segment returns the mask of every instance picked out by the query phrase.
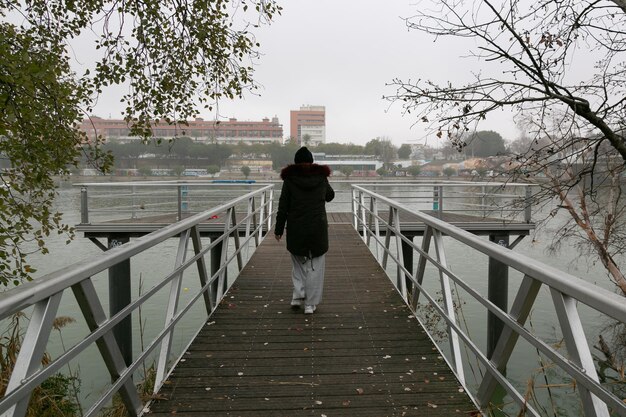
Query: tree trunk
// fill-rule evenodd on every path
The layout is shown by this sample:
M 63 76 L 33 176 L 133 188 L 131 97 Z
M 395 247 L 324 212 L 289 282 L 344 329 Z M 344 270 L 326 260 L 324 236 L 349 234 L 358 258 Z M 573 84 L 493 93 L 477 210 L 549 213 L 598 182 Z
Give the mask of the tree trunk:
M 618 265 L 617 265 L 608 251 L 607 247 L 596 233 L 588 220 L 586 209 L 586 205 L 582 204 L 581 208 L 583 211 L 583 218 L 577 213 L 571 201 L 565 194 L 562 189 L 558 189 L 557 194 L 575 222 L 584 232 L 593 246 L 603 265 L 609 273 L 611 279 L 621 291 L 622 295 L 626 297 L 626 278 L 621 271 Z

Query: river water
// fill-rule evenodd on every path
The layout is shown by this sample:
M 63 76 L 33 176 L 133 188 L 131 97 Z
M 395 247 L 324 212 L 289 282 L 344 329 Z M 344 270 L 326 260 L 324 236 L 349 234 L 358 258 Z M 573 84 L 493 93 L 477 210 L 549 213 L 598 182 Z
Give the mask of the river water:
M 568 378 L 551 368 L 543 373 L 537 352 L 524 342 L 520 342 L 508 367 L 508 376 L 523 393 L 531 380 L 535 383 L 535 393 L 546 409 L 546 415 L 554 415 L 553 408 L 561 415 L 576 415 L 580 413 L 579 403 Z M 593 264 L 579 254 L 573 244 L 564 243 L 558 256 L 548 253 L 547 249 L 553 225 L 546 227 L 523 240 L 514 250 L 607 289 L 614 290 L 602 266 Z M 132 259 L 133 299 L 170 270 L 174 264 L 178 242 L 173 238 Z M 102 252 L 96 245 L 79 235 L 67 245 L 63 236 L 48 241 L 49 255 L 33 254 L 28 260 L 37 270 L 36 277 L 64 267 L 76 261 L 96 256 Z M 468 248 L 448 239 L 446 243 L 446 255 L 450 268 L 461 275 L 472 287 L 483 294 L 487 294 L 487 271 L 488 259 L 484 256 L 468 253 Z M 82 381 L 80 396 L 86 408 L 108 385 L 108 376 L 97 351 L 93 346 L 71 363 L 71 371 L 77 373 Z M 167 291 L 163 290 L 141 309 L 141 317 L 136 313 L 133 318 L 135 356 L 143 350 L 141 339 L 148 340 L 159 332 L 163 325 Z M 561 336 L 549 291 L 543 287 L 532 313 L 529 327 L 547 343 L 560 344 Z M 64 296 L 60 314 L 75 318 L 76 322 L 68 325 L 59 332 L 54 333 L 48 349 L 54 356 L 83 338 L 88 333 L 72 295 L 69 290 Z M 486 343 L 486 310 L 457 289 L 460 300 L 460 315 L 463 326 L 482 349 Z M 77 224 L 80 220 L 80 189 L 66 184 L 60 191 L 56 203 L 67 224 Z M 198 303 L 181 323 L 174 337 L 175 356 L 181 353 L 192 334 L 204 321 L 203 307 Z M 581 315 L 588 340 L 595 341 L 599 333 L 609 323 L 595 312 L 582 308 Z M 337 182 L 333 184 L 338 193 L 338 201 L 328 207 L 328 211 L 350 211 L 349 184 Z M 464 364 L 468 386 L 476 386 L 482 372 L 475 360 L 471 359 Z M 107 311 L 108 286 L 106 274 L 94 277 L 94 283 L 101 296 L 103 307 Z M 198 287 L 197 275 L 191 274 L 185 280 L 181 302 Z M 522 278 L 520 273 L 510 272 L 509 303 L 513 300 Z M 436 292 L 440 283 L 433 279 L 425 282 L 426 287 Z M 443 352 L 449 351 L 447 342 L 443 336 L 438 343 Z M 388 266 L 389 275 L 395 278 L 395 265 Z M 427 310 L 423 310 L 420 319 L 428 321 Z M 504 407 L 508 413 L 517 408 L 510 405 Z M 230 277 L 235 277 L 234 265 L 229 271 Z M 545 385 L 559 384 L 548 391 Z M 549 397 L 553 398 L 554 406 L 550 404 Z M 420 237 L 414 241 L 419 245 Z

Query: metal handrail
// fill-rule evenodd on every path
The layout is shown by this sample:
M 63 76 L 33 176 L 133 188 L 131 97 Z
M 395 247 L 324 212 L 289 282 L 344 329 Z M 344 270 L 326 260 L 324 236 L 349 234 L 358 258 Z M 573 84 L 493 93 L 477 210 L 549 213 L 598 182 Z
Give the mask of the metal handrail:
M 157 213 L 169 213 L 176 214 L 178 220 L 182 219 L 182 213 L 189 213 L 188 206 L 192 201 L 201 201 L 192 198 L 187 194 L 190 189 L 204 189 L 208 191 L 201 197 L 209 197 L 228 196 L 228 194 L 215 192 L 229 189 L 231 194 L 241 189 L 260 188 L 271 185 L 267 183 L 218 183 L 211 181 L 190 181 L 174 180 L 172 181 L 152 181 L 118 182 L 78 183 L 73 185 L 81 188 L 81 224 L 86 225 L 92 221 L 90 214 L 107 214 L 106 208 L 99 207 L 94 209 L 89 202 L 95 200 L 101 201 L 110 198 L 125 198 L 133 200 L 124 204 L 124 210 L 129 207 L 133 218 L 140 212 L 156 214 Z M 139 205 L 134 200 L 141 198 L 154 198 L 160 195 L 169 197 L 170 201 L 161 203 Z M 92 195 L 88 189 L 115 189 L 131 189 L 131 191 L 115 192 Z M 171 188 L 172 194 L 162 193 L 151 193 L 147 194 L 137 190 L 158 188 Z M 175 204 L 174 210 L 163 210 L 155 209 L 159 204 L 166 206 L 170 204 Z M 118 211 L 122 213 L 127 211 Z
M 156 348 L 161 347 L 154 390 L 156 392 L 171 370 L 171 336 L 178 321 L 187 313 L 200 297 L 204 297 L 208 317 L 224 296 L 225 273 L 229 264 L 236 260 L 240 272 L 248 258 L 250 242 L 254 241 L 257 246 L 271 227 L 273 207 L 273 185 L 268 185 L 216 207 L 160 229 L 141 238 L 104 252 L 96 259 L 85 260 L 0 294 L 0 319 L 4 319 L 27 308 L 34 307 L 24 339 L 4 397 L 0 401 L 0 412 L 4 416 L 24 416 L 32 390 L 58 371 L 90 346 L 97 344 L 113 381 L 112 386 L 98 398 L 85 415 L 94 416 L 119 391 L 129 415 L 140 415 L 143 405 L 131 378 L 133 373 Z M 173 270 L 151 288 L 110 318 L 106 317 L 91 277 L 133 257 L 172 237 L 179 237 L 178 252 Z M 171 285 L 164 327 L 143 352 L 131 364 L 125 365 L 118 343 L 112 333 L 114 327 L 167 284 Z M 47 344 L 63 293 L 68 289 L 72 289 L 91 332 L 81 341 L 67 350 L 44 368 L 41 368 L 41 360 Z M 215 215 L 226 211 L 223 234 L 202 248 L 198 225 Z M 183 307 L 178 307 L 183 271 L 197 264 L 201 287 Z M 221 246 L 221 263 L 211 276 L 207 272 L 204 257 L 217 246 Z M 247 211 L 242 219 L 237 219 L 236 206 L 247 203 Z M 185 261 L 189 239 L 193 242 L 194 256 Z M 235 251 L 228 254 L 228 237 L 234 236 Z M 243 242 L 238 238 L 241 232 L 245 232 Z
M 408 201 L 412 203 L 432 203 L 432 210 L 440 213 L 467 212 L 470 206 L 472 212 L 483 217 L 498 212 L 504 217 L 513 220 L 515 214 L 523 215 L 524 222 L 530 224 L 532 220 L 532 184 L 523 183 L 475 182 L 443 181 L 441 182 L 421 182 L 399 183 L 394 182 L 380 183 L 365 183 L 359 184 L 376 193 L 398 202 Z M 489 192 L 488 189 L 510 190 L 513 186 L 522 190 L 523 194 Z M 460 187 L 465 189 L 480 187 L 482 191 L 475 193 L 455 190 Z M 478 199 L 478 203 L 466 202 L 468 198 Z M 406 193 L 397 193 L 404 188 L 409 188 Z M 410 194 L 411 190 L 420 195 Z M 385 190 L 384 194 L 381 190 Z
M 460 348 L 461 340 L 487 370 L 474 397 L 480 407 L 486 408 L 498 384 L 530 415 L 540 415 L 527 402 L 523 395 L 507 380 L 504 372 L 519 335 L 571 376 L 575 380 L 579 390 L 585 414 L 589 416 L 609 416 L 608 406 L 619 415 L 626 416 L 626 404 L 600 384 L 590 351 L 577 310 L 577 301 L 622 323 L 626 322 L 626 304 L 622 297 L 584 281 L 579 278 L 479 237 L 358 185 L 353 185 L 352 203 L 355 228 L 361 231 L 366 242 L 375 241 L 375 251 L 383 250 L 381 264 L 385 269 L 389 258 L 397 265 L 397 289 L 416 315 L 419 298 L 422 294 L 447 323 L 451 355 L 447 360 L 465 388 L 463 364 Z M 510 312 L 503 311 L 449 269 L 444 254 L 443 235 L 462 243 L 524 274 L 524 278 Z M 452 297 L 449 280 L 453 281 L 503 322 L 504 328 L 490 359 L 484 354 L 458 324 L 452 304 Z M 570 358 L 565 358 L 555 349 L 525 329 L 524 325 L 541 285 L 549 287 Z M 421 247 L 402 234 L 399 213 L 408 213 L 426 225 Z M 428 261 L 438 272 L 443 294 L 444 306 L 439 306 L 434 296 L 428 293 L 422 285 L 425 275 L 425 266 Z M 413 265 L 403 265 L 403 246 L 419 253 L 419 262 L 414 272 Z M 389 208 L 389 218 L 385 219 L 378 215 L 379 204 Z M 428 254 L 431 242 L 437 247 L 436 259 Z M 405 277 L 409 279 L 415 289 L 411 294 L 407 291 Z M 396 241 L 395 255 L 391 247 L 392 235 Z M 385 239 L 381 239 L 381 227 L 386 228 Z

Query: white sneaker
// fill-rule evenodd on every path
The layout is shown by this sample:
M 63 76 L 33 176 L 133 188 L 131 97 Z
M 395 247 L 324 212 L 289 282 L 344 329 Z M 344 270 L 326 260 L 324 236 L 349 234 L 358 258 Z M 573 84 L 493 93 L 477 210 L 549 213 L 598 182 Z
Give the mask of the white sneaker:
M 304 310 L 304 314 L 313 314 L 316 309 L 316 306 L 308 305 L 306 305 Z
M 302 299 L 293 299 L 291 302 L 291 308 L 295 310 L 299 309 L 304 304 L 304 300 Z

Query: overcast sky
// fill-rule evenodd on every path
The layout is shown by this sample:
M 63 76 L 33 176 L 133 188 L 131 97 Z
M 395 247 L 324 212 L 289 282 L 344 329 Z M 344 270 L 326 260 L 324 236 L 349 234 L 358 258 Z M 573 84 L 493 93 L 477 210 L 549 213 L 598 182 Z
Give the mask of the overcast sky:
M 243 100 L 219 102 L 219 119 L 234 117 L 240 120 L 260 120 L 264 117 L 278 117 L 283 126 L 285 137 L 289 136 L 289 112 L 303 105 L 321 105 L 326 107 L 326 141 L 362 144 L 375 137 L 388 137 L 397 145 L 404 143 L 427 143 L 434 147 L 439 140 L 433 135 L 427 133 L 422 125 L 413 126 L 415 119 L 403 115 L 400 103 L 392 104 L 382 99 L 383 95 L 393 94 L 394 88 L 386 85 L 395 77 L 405 79 L 434 79 L 440 81 L 456 81 L 468 77 L 468 58 L 460 58 L 467 53 L 467 46 L 441 40 L 434 43 L 432 38 L 416 31 L 408 31 L 403 19 L 414 14 L 416 0 L 279 0 L 284 10 L 272 25 L 256 31 L 263 55 L 256 65 L 255 78 L 261 86 L 259 97 L 248 93 Z M 520 136 L 509 114 L 503 114 L 486 121 L 480 129 L 497 131 L 508 141 Z M 102 97 L 95 113 L 103 117 L 121 117 L 115 101 Z M 207 112 L 200 115 L 206 119 L 214 119 L 217 114 Z

